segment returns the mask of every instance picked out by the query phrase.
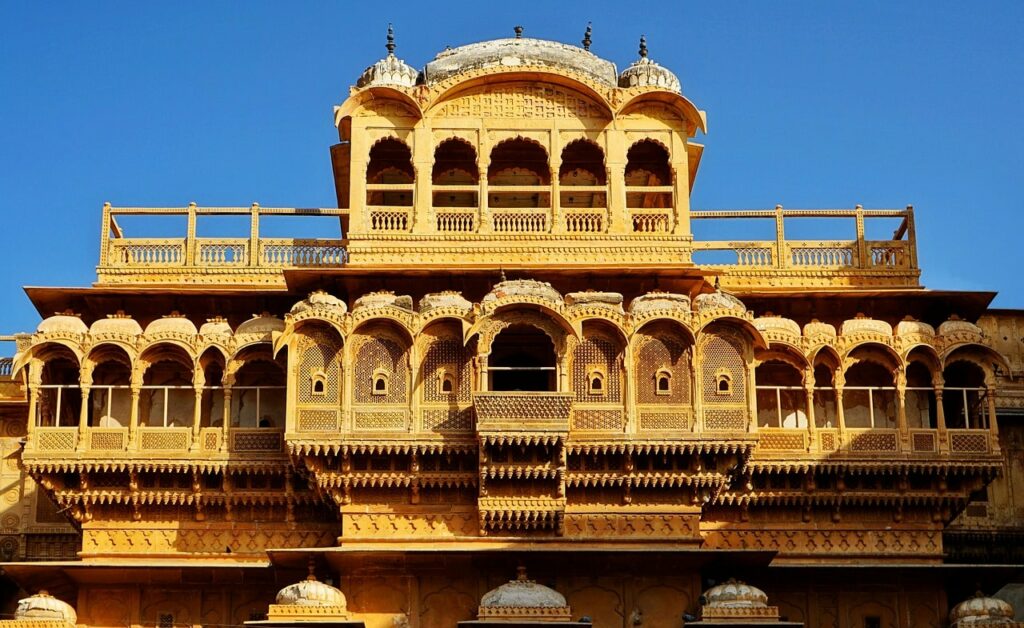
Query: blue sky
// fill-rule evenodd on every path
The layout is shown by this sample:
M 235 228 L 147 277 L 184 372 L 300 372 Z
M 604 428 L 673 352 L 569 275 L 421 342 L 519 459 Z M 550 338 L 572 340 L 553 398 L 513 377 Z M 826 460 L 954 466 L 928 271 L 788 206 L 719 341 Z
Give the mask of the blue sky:
M 331 112 L 363 69 L 382 56 L 387 21 L 395 24 L 399 56 L 419 68 L 445 46 L 511 35 L 513 25 L 523 24 L 526 35 L 578 44 L 588 20 L 593 22 L 593 51 L 623 68 L 636 58 L 638 35 L 646 33 L 651 57 L 679 74 L 685 94 L 709 114 L 709 134 L 693 201 L 697 208 L 824 207 L 916 207 L 923 281 L 929 288 L 999 290 L 995 306 L 1024 308 L 1022 216 L 1024 212 L 1024 125 L 1021 121 L 1024 11 L 1022 2 L 742 2 L 630 3 L 558 1 L 532 4 L 469 2 L 436 3 L 250 2 L 101 3 L 1 3 L 0 10 L 0 194 L 5 212 L 4 261 L 0 282 L 0 334 L 33 329 L 38 319 L 21 285 L 82 286 L 94 280 L 101 204 L 181 206 L 193 200 L 204 205 L 330 206 L 334 203 L 328 148 L 336 139 Z

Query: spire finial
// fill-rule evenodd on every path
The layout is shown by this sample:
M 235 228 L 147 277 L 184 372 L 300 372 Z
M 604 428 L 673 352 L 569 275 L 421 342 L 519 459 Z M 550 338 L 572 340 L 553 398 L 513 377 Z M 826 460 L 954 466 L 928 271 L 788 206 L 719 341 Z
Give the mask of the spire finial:
M 389 22 L 387 30 L 387 42 L 386 46 L 389 55 L 393 55 L 395 48 L 396 48 L 395 43 L 394 33 L 393 26 Z
M 520 582 L 528 582 L 527 570 L 524 565 L 520 564 L 517 568 L 517 575 L 516 579 Z
M 307 567 L 308 571 L 307 580 L 311 581 L 315 581 L 317 579 L 315 574 L 316 564 L 316 559 L 311 555 L 308 559 Z
M 522 26 L 517 24 L 514 28 L 515 37 L 516 39 L 520 39 L 522 38 L 523 30 L 524 30 Z
M 583 49 L 589 51 L 592 43 L 592 37 L 591 39 L 592 31 L 592 27 L 590 22 L 588 22 L 583 40 L 582 39 Z
M 641 35 L 640 39 L 639 50 L 639 54 L 641 58 L 646 58 L 648 54 L 646 39 L 644 35 Z

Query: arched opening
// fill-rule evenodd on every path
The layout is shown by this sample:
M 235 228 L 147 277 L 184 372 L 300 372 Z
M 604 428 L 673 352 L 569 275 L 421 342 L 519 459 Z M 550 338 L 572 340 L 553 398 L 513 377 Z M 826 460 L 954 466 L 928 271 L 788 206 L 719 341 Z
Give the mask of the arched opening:
M 947 365 L 943 372 L 944 383 L 943 400 L 943 408 L 946 425 L 948 429 L 979 429 L 988 427 L 985 376 L 983 369 L 975 363 L 961 360 Z
M 474 210 L 478 207 L 479 175 L 476 152 L 470 143 L 460 138 L 448 138 L 435 148 L 432 176 L 433 191 L 432 196 L 436 216 L 437 230 L 441 232 L 474 232 L 477 227 L 477 214 Z
M 248 428 L 283 428 L 285 424 L 285 370 L 282 365 L 270 358 L 268 350 L 265 355 L 249 357 L 237 372 L 232 386 L 231 403 L 231 419 L 233 427 Z
M 500 332 L 492 344 L 488 367 L 491 391 L 557 391 L 556 374 L 556 353 L 554 344 L 549 336 L 538 328 L 528 325 L 511 325 Z
M 672 391 L 671 386 L 671 379 L 672 375 L 670 371 L 661 368 L 656 375 L 656 395 L 670 395 Z
M 814 379 L 814 407 L 815 425 L 819 428 L 833 428 L 838 426 L 838 409 L 834 383 L 834 375 L 838 368 L 839 361 L 837 356 L 829 349 L 825 349 L 818 352 L 815 357 L 813 373 Z
M 655 322 L 643 328 L 637 335 L 635 359 L 636 378 L 635 395 L 638 404 L 679 405 L 689 406 L 692 374 L 691 370 L 692 340 L 678 325 L 662 322 Z
M 666 148 L 652 140 L 641 140 L 631 146 L 627 153 L 627 163 L 625 171 L 625 180 L 627 196 L 627 208 L 634 209 L 672 208 L 672 174 L 669 154 Z
M 908 364 L 906 372 L 906 388 L 905 403 L 908 428 L 926 428 L 935 429 L 937 425 L 937 412 L 934 388 L 932 381 L 932 374 L 924 363 L 912 360 Z
M 108 428 L 128 427 L 132 408 L 130 359 L 123 349 L 107 346 L 95 350 L 89 358 L 95 365 L 92 372 L 92 384 L 89 397 L 89 425 L 93 427 Z
M 203 372 L 204 383 L 201 396 L 200 407 L 200 427 L 222 427 L 224 420 L 224 395 L 223 391 L 224 357 L 217 349 L 211 347 L 204 352 L 200 359 L 200 367 Z
M 800 371 L 790 363 L 779 360 L 769 360 L 756 367 L 755 374 L 758 424 L 762 427 L 795 428 L 807 428 L 806 398 L 803 386 L 803 377 Z
M 583 326 L 584 336 L 572 351 L 570 368 L 573 389 L 576 393 L 575 398 L 578 403 L 611 403 L 620 402 L 622 398 L 622 378 L 623 342 L 613 329 L 604 322 L 588 321 Z
M 568 143 L 561 153 L 561 164 L 559 170 L 559 184 L 563 188 L 560 193 L 560 205 L 564 208 L 607 208 L 607 196 L 606 187 L 607 179 L 603 152 L 599 146 L 589 140 L 579 139 Z
M 140 425 L 151 427 L 188 427 L 192 425 L 194 418 L 195 393 L 191 361 L 182 349 L 174 346 L 165 346 L 153 351 L 150 365 L 144 373 L 140 399 L 139 419 Z
M 893 372 L 890 368 L 874 361 L 862 360 L 852 366 L 846 371 L 843 397 L 844 417 L 846 426 L 852 428 L 895 428 L 897 423 L 897 406 Z
M 374 322 L 362 328 L 355 342 L 357 348 L 353 371 L 354 379 L 354 401 L 358 404 L 408 404 L 410 387 L 409 342 L 408 334 L 391 322 Z
M 509 208 L 551 208 L 550 192 L 551 175 L 547 152 L 539 143 L 521 138 L 515 138 L 500 142 L 491 152 L 488 170 L 489 206 L 496 209 Z M 509 231 L 522 231 L 522 228 L 503 229 L 496 215 L 496 230 Z
M 403 142 L 395 138 L 386 138 L 374 144 L 369 153 L 366 177 L 367 187 L 367 207 L 409 207 L 413 205 L 414 170 L 412 165 L 410 148 Z M 396 226 L 389 222 L 379 224 L 371 211 L 372 227 L 376 229 L 402 229 L 403 225 Z
M 48 349 L 43 357 L 39 394 L 36 407 L 37 425 L 43 427 L 63 427 L 78 426 L 81 415 L 80 368 L 76 357 L 71 351 L 63 347 Z

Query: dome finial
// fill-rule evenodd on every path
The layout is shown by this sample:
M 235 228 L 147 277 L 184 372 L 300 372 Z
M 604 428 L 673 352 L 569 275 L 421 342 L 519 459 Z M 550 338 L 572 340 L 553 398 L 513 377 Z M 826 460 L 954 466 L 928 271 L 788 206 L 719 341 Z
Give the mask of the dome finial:
M 589 51 L 592 43 L 592 37 L 591 39 L 592 31 L 592 27 L 590 22 L 588 22 L 585 33 L 582 43 L 584 50 Z
M 522 26 L 517 24 L 514 28 L 515 37 L 516 39 L 520 39 L 522 38 L 523 30 L 524 30 Z
M 517 568 L 517 575 L 516 580 L 520 582 L 525 582 L 529 581 L 526 567 L 523 565 L 519 565 Z
M 316 581 L 317 579 L 315 574 L 316 564 L 315 558 L 311 555 L 308 560 L 307 568 L 308 570 L 307 581 Z
M 644 35 L 641 35 L 640 39 L 639 48 L 639 54 L 641 58 L 646 58 L 648 54 L 646 39 Z
M 389 55 L 393 55 L 396 47 L 395 44 L 394 32 L 393 27 L 389 22 L 387 30 L 387 42 L 386 46 Z

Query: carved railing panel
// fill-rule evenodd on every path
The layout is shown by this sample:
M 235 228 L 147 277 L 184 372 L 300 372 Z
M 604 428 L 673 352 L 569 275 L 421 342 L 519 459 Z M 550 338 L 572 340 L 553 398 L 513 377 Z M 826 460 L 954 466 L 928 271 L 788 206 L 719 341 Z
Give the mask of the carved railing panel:
M 492 210 L 493 231 L 500 233 L 546 233 L 549 229 L 550 219 L 550 210 L 545 208 L 519 208 L 513 209 L 504 208 Z
M 229 430 L 230 444 L 230 451 L 234 453 L 278 453 L 283 449 L 284 435 L 282 430 L 265 428 L 233 428 Z
M 185 265 L 185 239 L 119 239 L 111 241 L 108 264 L 117 267 L 173 267 Z
M 139 427 L 138 449 L 144 451 L 173 451 L 184 452 L 188 450 L 190 444 L 191 428 L 181 427 Z
M 568 432 L 570 415 L 573 407 L 573 395 L 569 393 L 543 392 L 487 392 L 474 394 L 478 431 L 499 432 L 506 431 L 514 433 L 545 431 Z

